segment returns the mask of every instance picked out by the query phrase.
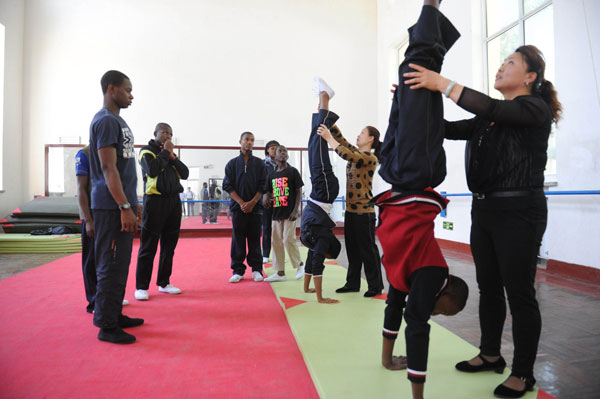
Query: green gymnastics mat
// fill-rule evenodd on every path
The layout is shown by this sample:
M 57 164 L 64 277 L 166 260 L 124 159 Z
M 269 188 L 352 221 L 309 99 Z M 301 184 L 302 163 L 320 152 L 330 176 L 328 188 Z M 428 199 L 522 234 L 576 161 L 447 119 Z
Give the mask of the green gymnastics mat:
M 319 304 L 314 293 L 303 293 L 303 279 L 295 281 L 295 270 L 286 262 L 287 281 L 270 283 L 284 310 L 288 321 L 318 391 L 321 399 L 372 398 L 412 398 L 412 393 L 406 370 L 392 371 L 385 369 L 381 364 L 382 327 L 385 304 L 384 295 L 380 298 L 363 298 L 367 286 L 366 281 L 362 282 L 363 289 L 358 293 L 335 294 L 335 289 L 344 285 L 347 270 L 333 261 L 326 265 L 323 280 L 323 296 L 340 300 L 340 304 Z M 511 371 L 506 368 L 503 375 L 487 372 L 472 374 L 458 372 L 453 368 L 456 362 L 469 358 L 478 353 L 478 349 L 434 322 L 435 318 L 444 316 L 435 316 L 430 321 L 431 328 L 427 377 L 425 388 L 425 398 L 433 399 L 493 398 L 493 389 L 508 377 Z M 402 331 L 395 346 L 394 355 L 406 355 L 404 335 Z M 523 397 L 527 399 L 537 398 L 537 388 Z M 274 273 L 270 265 L 265 265 L 268 276 Z M 302 259 L 306 259 L 306 248 L 301 248 Z M 277 345 L 276 337 L 272 337 L 273 345 Z M 273 371 L 274 375 L 285 370 Z
M 73 253 L 81 251 L 81 234 L 57 235 L 53 235 L 33 236 L 29 234 L 0 234 L 0 254 L 16 254 L 39 253 Z

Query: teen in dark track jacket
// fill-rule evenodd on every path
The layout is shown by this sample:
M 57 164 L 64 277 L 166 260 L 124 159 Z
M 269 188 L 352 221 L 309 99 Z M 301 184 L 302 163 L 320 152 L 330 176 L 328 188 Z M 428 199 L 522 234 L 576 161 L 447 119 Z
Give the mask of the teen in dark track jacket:
M 232 215 L 231 267 L 233 274 L 229 281 L 234 284 L 242 280 L 246 267 L 243 263 L 245 259 L 252 270 L 254 281 L 263 281 L 263 276 L 262 272 L 263 266 L 260 241 L 262 224 L 261 217 L 264 210 L 260 198 L 265 191 L 266 169 L 263 160 L 252 155 L 252 151 L 254 143 L 254 135 L 250 132 L 243 132 L 239 141 L 241 146 L 240 155 L 230 160 L 225 167 L 225 177 L 223 183 L 223 189 L 231 195 L 230 208 Z M 246 241 L 248 248 L 246 253 Z
M 136 275 L 136 287 L 135 298 L 139 300 L 148 300 L 149 296 L 147 291 L 150 283 L 154 260 L 159 240 L 161 245 L 157 282 L 160 292 L 172 294 L 180 294 L 181 290 L 170 284 L 174 252 L 178 241 L 180 229 L 182 212 L 180 193 L 184 191 L 179 179 L 187 179 L 189 174 L 188 168 L 173 152 L 174 147 L 172 141 L 172 129 L 167 123 L 158 123 L 155 128 L 154 137 L 140 152 L 139 161 L 142 168 L 144 181 L 144 201 L 142 225 Z

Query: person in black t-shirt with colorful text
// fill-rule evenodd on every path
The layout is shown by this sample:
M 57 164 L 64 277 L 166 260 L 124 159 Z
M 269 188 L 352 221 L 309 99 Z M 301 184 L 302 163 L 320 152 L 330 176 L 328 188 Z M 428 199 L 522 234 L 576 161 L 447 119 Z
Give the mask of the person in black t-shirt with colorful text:
M 285 281 L 285 250 L 288 252 L 293 268 L 297 269 L 296 279 L 302 278 L 304 274 L 304 266 L 301 260 L 296 241 L 296 222 L 298 218 L 303 182 L 298 170 L 287 163 L 289 158 L 287 148 L 281 144 L 275 151 L 276 170 L 270 173 L 267 179 L 267 191 L 264 195 L 264 207 L 272 207 L 272 226 L 271 245 L 273 252 L 273 267 L 276 273 L 264 280 L 268 282 Z

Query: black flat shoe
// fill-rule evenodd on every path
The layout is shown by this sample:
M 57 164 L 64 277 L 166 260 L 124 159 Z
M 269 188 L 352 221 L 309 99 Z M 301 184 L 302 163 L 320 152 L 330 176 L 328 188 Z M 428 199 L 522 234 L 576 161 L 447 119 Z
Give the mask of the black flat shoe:
M 101 328 L 98 334 L 98 339 L 102 341 L 119 344 L 130 344 L 135 342 L 136 340 L 135 336 L 124 332 L 121 328 L 117 327 L 112 329 Z
M 498 360 L 494 362 L 488 361 L 479 354 L 478 357 L 484 362 L 480 365 L 472 365 L 467 361 L 463 361 L 456 364 L 455 367 L 458 371 L 472 373 L 476 372 L 493 370 L 495 373 L 502 374 L 506 366 L 506 362 L 501 355 Z
M 342 293 L 355 292 L 359 292 L 360 289 L 358 288 L 351 288 L 344 286 L 343 287 L 336 289 L 336 293 Z
M 126 328 L 134 327 L 142 325 L 144 323 L 144 319 L 138 318 L 131 318 L 125 315 L 120 315 L 118 320 L 118 324 L 121 329 Z
M 516 390 L 509 388 L 502 384 L 497 386 L 494 392 L 494 396 L 500 398 L 521 398 L 527 391 L 532 391 L 534 386 L 536 382 L 535 378 L 531 377 L 532 378 L 519 377 L 525 384 L 525 388 L 522 390 Z
M 374 297 L 381 294 L 381 291 L 375 291 L 369 290 L 364 293 L 364 297 L 371 298 L 369 297 Z

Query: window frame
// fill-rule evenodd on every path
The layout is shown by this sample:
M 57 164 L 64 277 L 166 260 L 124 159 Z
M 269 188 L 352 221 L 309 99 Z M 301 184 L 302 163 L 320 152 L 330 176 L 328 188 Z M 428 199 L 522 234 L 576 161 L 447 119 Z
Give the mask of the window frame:
M 488 50 L 490 42 L 512 29 L 518 26 L 519 40 L 520 45 L 525 45 L 525 25 L 526 21 L 544 10 L 548 7 L 553 6 L 554 0 L 546 0 L 537 7 L 526 13 L 524 12 L 525 8 L 525 0 L 518 0 L 518 8 L 519 14 L 518 19 L 508 24 L 491 34 L 488 31 L 487 0 L 481 0 L 482 6 L 482 19 L 484 38 L 482 44 L 484 57 L 484 84 L 485 92 L 491 96 L 489 88 L 489 57 Z M 556 166 L 554 173 L 550 173 L 544 172 L 545 181 L 544 185 L 548 187 L 557 185 Z M 552 160 L 556 161 L 555 156 Z M 555 127 L 553 124 L 553 132 Z M 550 159 L 549 157 L 546 167 Z

